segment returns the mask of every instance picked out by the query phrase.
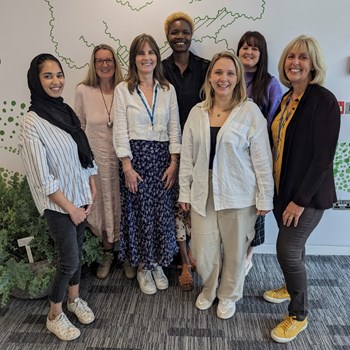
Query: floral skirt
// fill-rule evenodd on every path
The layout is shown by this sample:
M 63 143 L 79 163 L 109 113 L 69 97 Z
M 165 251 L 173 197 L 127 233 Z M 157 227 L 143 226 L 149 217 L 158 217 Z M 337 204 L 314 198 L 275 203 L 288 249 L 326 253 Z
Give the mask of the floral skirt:
M 122 261 L 128 260 L 132 266 L 137 267 L 139 263 L 143 263 L 145 268 L 152 269 L 156 263 L 162 266 L 168 266 L 177 252 L 175 214 L 175 195 L 174 188 L 167 190 L 164 187 L 164 183 L 161 179 L 163 175 L 170 163 L 169 142 L 146 141 L 140 140 L 131 140 L 130 145 L 133 156 L 132 165 L 135 171 L 142 177 L 143 181 L 139 183 L 137 193 L 133 194 L 126 188 L 124 174 L 120 165 L 120 188 L 122 213 L 121 218 L 120 248 L 119 259 Z
M 177 200 L 179 196 L 179 186 L 178 182 L 177 182 L 174 187 L 175 187 L 175 191 L 176 201 L 175 207 L 176 227 L 176 238 L 178 242 L 183 241 L 189 240 L 191 235 L 191 220 L 190 211 L 183 211 L 180 206 Z
M 254 229 L 255 229 L 255 235 L 253 241 L 251 242 L 251 246 L 253 247 L 258 246 L 264 243 L 265 239 L 265 216 L 258 216 L 256 221 Z

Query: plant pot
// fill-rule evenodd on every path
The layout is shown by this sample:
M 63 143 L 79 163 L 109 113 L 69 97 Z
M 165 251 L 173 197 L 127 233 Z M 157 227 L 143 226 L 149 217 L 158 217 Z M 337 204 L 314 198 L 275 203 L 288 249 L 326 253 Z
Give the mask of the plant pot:
M 48 296 L 49 291 L 51 283 L 47 283 L 49 284 L 43 288 L 37 288 L 34 294 L 29 291 L 28 284 L 26 289 L 20 289 L 19 287 L 11 288 L 10 295 L 19 299 L 39 299 Z M 29 269 L 33 274 L 34 278 L 38 276 L 43 279 L 47 274 L 47 268 L 51 268 L 53 267 L 52 263 L 47 260 L 42 260 L 44 261 L 40 261 L 32 263 L 28 263 L 27 265 Z

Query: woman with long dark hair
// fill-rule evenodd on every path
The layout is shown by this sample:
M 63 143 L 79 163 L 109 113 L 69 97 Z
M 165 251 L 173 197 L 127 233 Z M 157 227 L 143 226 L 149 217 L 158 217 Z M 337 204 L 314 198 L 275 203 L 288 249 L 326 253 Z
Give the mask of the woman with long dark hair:
M 128 74 L 126 80 L 118 85 L 115 90 L 115 107 L 114 144 L 117 155 L 121 161 L 120 174 L 122 211 L 120 249 L 120 260 L 128 261 L 130 265 L 138 269 L 137 276 L 141 291 L 147 294 L 154 294 L 158 289 L 162 290 L 168 288 L 168 281 L 161 267 L 169 265 L 177 251 L 175 227 L 175 216 L 174 211 L 175 199 L 174 186 L 177 176 L 180 147 L 180 123 L 175 89 L 164 77 L 159 49 L 153 37 L 147 34 L 141 34 L 133 40 L 130 49 Z
M 259 107 L 264 116 L 267 120 L 267 127 L 269 128 L 273 117 L 280 103 L 282 95 L 282 89 L 277 79 L 268 72 L 268 57 L 267 44 L 265 38 L 260 32 L 254 31 L 247 31 L 239 41 L 237 49 L 237 54 L 244 67 L 244 73 L 247 90 L 247 96 L 253 100 Z M 246 264 L 246 274 L 248 274 L 253 265 L 252 259 L 254 247 L 258 246 L 264 243 L 265 239 L 265 216 L 258 216 L 255 226 L 255 236 L 247 251 Z

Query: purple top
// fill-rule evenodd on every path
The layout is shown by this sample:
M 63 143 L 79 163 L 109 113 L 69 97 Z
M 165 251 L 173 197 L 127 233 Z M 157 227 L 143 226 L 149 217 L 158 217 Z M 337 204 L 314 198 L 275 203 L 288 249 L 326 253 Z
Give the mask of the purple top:
M 270 128 L 271 123 L 275 113 L 280 103 L 283 94 L 282 89 L 277 79 L 273 75 L 266 89 L 265 94 L 264 102 L 259 107 L 261 111 L 267 120 L 268 124 L 268 128 Z M 249 98 L 253 99 L 252 94 L 252 85 L 251 85 L 255 72 L 245 72 L 245 77 L 247 89 L 247 94 Z

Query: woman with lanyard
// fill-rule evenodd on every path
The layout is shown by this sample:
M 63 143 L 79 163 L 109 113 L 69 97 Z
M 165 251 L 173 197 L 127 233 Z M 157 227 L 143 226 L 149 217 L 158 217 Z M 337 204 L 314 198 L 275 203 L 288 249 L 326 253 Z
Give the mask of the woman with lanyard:
M 340 113 L 336 97 L 322 85 L 325 79 L 325 66 L 320 48 L 316 39 L 302 35 L 292 40 L 284 50 L 279 62 L 279 74 L 281 83 L 290 88 L 285 94 L 273 120 L 271 129 L 272 133 L 275 189 L 274 204 L 274 213 L 279 229 L 277 241 L 277 257 L 284 275 L 285 285 L 279 288 L 267 291 L 263 295 L 265 300 L 274 303 L 289 301 L 288 316 L 271 331 L 271 337 L 277 342 L 285 343 L 292 340 L 308 326 L 307 286 L 307 277 L 305 265 L 305 246 L 308 239 L 320 221 L 325 209 L 331 208 L 336 200 L 336 194 L 333 173 L 333 163 L 340 126 Z
M 177 101 L 174 87 L 165 79 L 162 69 L 159 49 L 152 36 L 145 34 L 141 34 L 134 39 L 130 48 L 128 74 L 126 80 L 118 85 L 115 90 L 115 117 L 113 141 L 117 155 L 121 161 L 120 173 L 121 189 L 121 204 L 122 210 L 120 244 L 120 260 L 129 262 L 131 266 L 137 267 L 137 278 L 141 291 L 147 294 L 154 294 L 158 289 L 162 290 L 168 288 L 168 281 L 161 266 L 168 266 L 177 252 L 174 207 L 175 200 L 173 186 L 177 177 L 178 165 L 178 158 L 180 151 L 180 128 Z
M 20 142 L 19 144 L 29 185 L 36 205 L 40 214 L 44 215 L 58 255 L 56 273 L 53 280 L 49 296 L 50 308 L 46 323 L 47 329 L 53 333 L 62 340 L 72 340 L 80 336 L 80 330 L 71 323 L 61 308 L 68 289 L 67 309 L 76 315 L 81 324 L 88 324 L 94 321 L 94 314 L 85 301 L 79 297 L 79 288 L 81 269 L 82 248 L 86 218 L 90 214 L 96 193 L 94 178 L 97 170 L 87 138 L 74 111 L 64 102 L 61 96 L 64 87 L 65 79 L 61 64 L 55 57 L 49 54 L 40 54 L 32 60 L 28 74 L 28 84 L 31 94 L 31 104 L 28 112 L 21 122 Z

